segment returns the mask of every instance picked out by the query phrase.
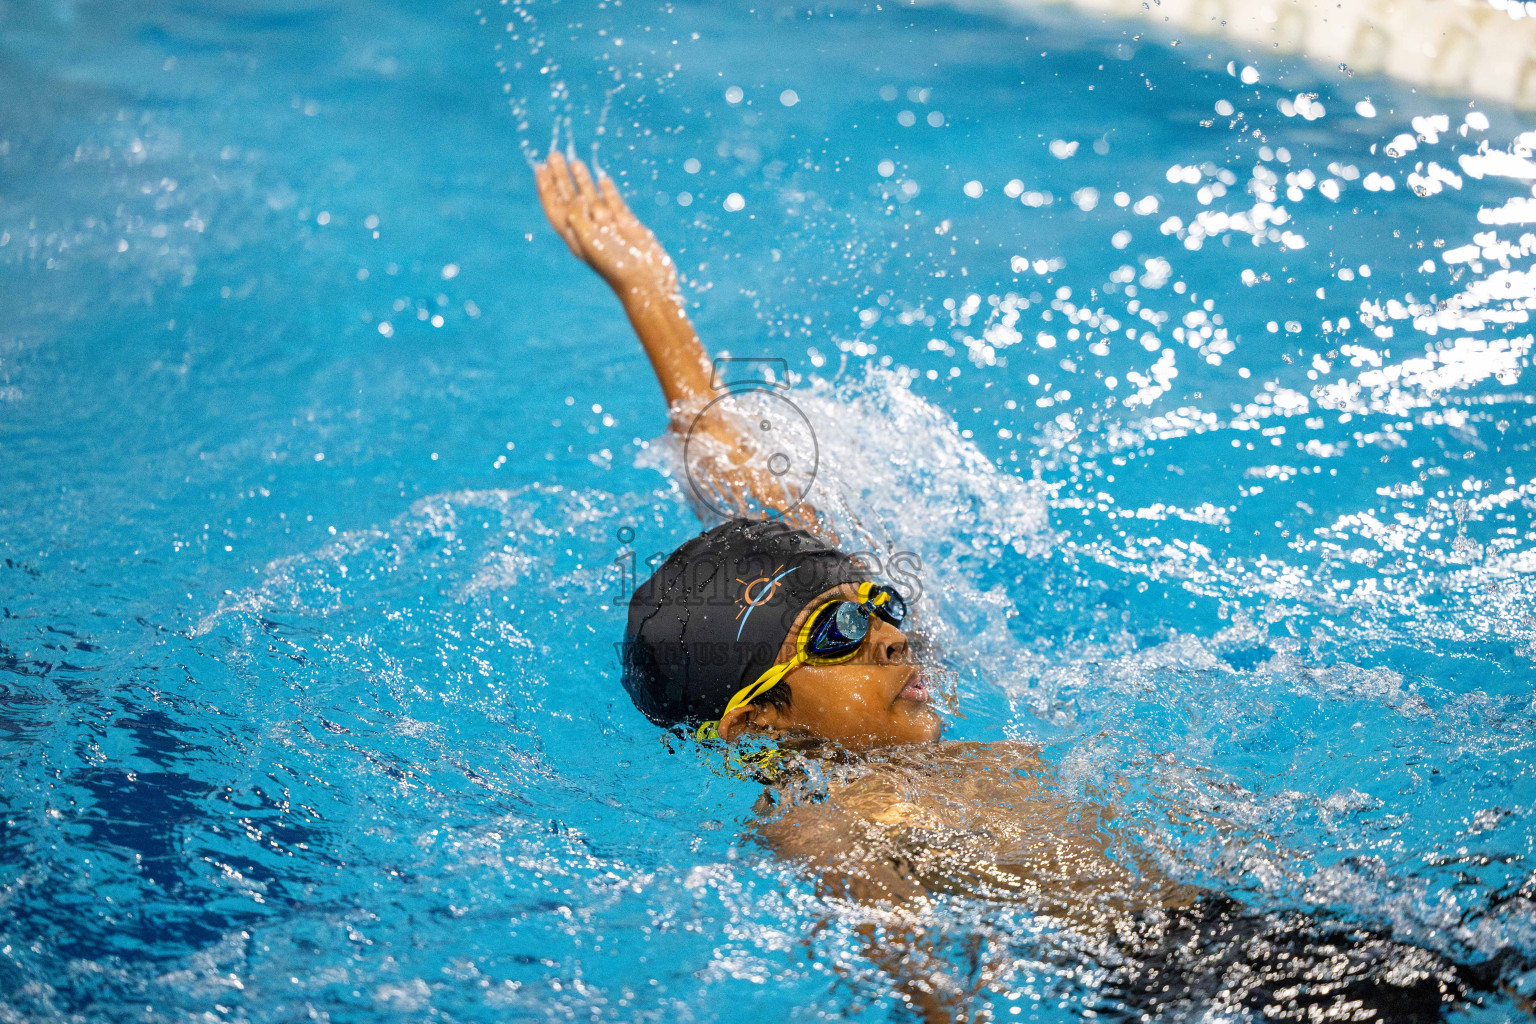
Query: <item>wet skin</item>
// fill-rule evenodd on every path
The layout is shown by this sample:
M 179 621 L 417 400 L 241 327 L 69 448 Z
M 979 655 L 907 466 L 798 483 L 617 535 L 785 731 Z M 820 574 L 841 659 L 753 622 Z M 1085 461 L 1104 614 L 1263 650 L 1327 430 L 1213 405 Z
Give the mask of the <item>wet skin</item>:
M 826 800 L 803 806 L 786 805 L 760 828 L 762 837 L 783 855 L 815 864 L 823 878 L 848 893 L 872 900 L 904 902 L 926 892 L 962 890 L 995 899 L 1006 893 L 1034 904 L 1036 909 L 1094 931 L 1112 930 L 1131 908 L 1186 904 L 1191 893 L 1153 871 L 1107 852 L 1126 841 L 1107 826 L 1108 811 L 1062 798 L 1034 746 L 1014 743 L 938 743 L 942 722 L 929 703 L 930 694 L 902 631 L 877 617 L 855 659 L 839 665 L 802 665 L 785 676 L 792 693 L 787 708 L 759 705 L 736 709 L 719 724 L 723 739 L 814 737 L 862 755 L 858 766 L 830 777 Z M 777 660 L 784 662 L 795 656 L 795 636 L 830 600 L 858 598 L 852 584 L 832 588 L 810 603 L 796 618 Z
M 769 736 L 808 735 L 835 742 L 852 751 L 879 747 L 931 743 L 938 739 L 943 724 L 929 704 L 930 695 L 919 667 L 911 659 L 906 634 L 875 615 L 868 635 L 853 660 L 835 665 L 803 664 L 786 675 L 784 680 L 793 692 L 789 706 L 784 708 L 762 705 L 739 708 L 720 721 L 719 732 L 729 742 L 752 732 Z M 797 616 L 777 659 L 781 664 L 795 655 L 795 641 L 807 620 L 830 601 L 840 599 L 857 600 L 857 587 L 849 583 L 824 592 Z
M 989 901 L 1021 901 L 1080 935 L 1131 937 L 1157 927 L 1164 911 L 1190 905 L 1198 891 L 1167 878 L 1141 853 L 1137 834 L 1116 824 L 1114 812 L 1063 792 L 1033 746 L 1018 744 L 937 743 L 941 724 L 902 631 L 877 618 L 857 657 L 842 665 L 804 665 L 785 676 L 793 697 L 787 707 L 757 706 L 738 709 L 718 724 L 728 742 L 756 734 L 771 739 L 818 738 L 859 757 L 827 756 L 819 792 L 799 793 L 790 770 L 765 795 L 758 833 L 767 846 L 814 869 L 821 885 L 850 898 L 896 910 L 878 930 L 869 921 L 856 925 L 870 959 L 893 977 L 901 998 L 927 1022 L 976 1020 L 970 1001 L 988 983 L 989 967 L 972 982 L 948 978 L 949 959 L 932 954 L 923 907 L 932 893 L 963 894 Z M 619 299 L 657 375 L 675 434 L 685 434 L 713 395 L 710 357 L 689 321 L 673 261 L 620 197 L 613 182 L 554 151 L 535 171 L 544 212 L 574 254 L 599 274 Z M 719 491 L 741 497 L 743 516 L 782 500 L 781 480 L 754 469 L 752 442 L 724 421 L 709 434 L 729 451 L 713 465 Z M 804 501 L 785 520 L 839 546 L 830 522 Z M 852 586 L 830 590 L 799 615 L 789 638 L 830 598 L 855 596 Z M 787 638 L 779 661 L 794 657 L 794 641 Z M 792 757 L 817 758 L 815 743 Z

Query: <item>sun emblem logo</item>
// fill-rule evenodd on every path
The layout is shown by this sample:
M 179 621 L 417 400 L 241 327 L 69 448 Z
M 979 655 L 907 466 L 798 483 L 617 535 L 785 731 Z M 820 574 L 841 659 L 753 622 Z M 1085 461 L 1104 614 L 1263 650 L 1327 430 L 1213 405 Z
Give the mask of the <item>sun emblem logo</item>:
M 780 583 L 785 577 L 797 570 L 798 566 L 785 570 L 782 563 L 777 567 L 765 575 L 748 580 L 735 579 L 744 588 L 741 597 L 737 600 L 738 608 L 737 617 L 740 621 L 737 638 L 739 641 L 747 620 L 756 608 L 771 601 L 776 594 Z

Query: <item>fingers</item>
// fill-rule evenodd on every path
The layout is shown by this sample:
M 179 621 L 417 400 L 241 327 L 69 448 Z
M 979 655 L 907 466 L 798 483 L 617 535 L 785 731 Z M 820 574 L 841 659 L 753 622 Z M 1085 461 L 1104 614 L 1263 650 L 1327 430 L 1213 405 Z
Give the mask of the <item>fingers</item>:
M 602 174 L 599 180 L 599 186 L 604 201 L 614 215 L 627 214 L 629 211 L 627 205 L 618 191 L 613 179 L 606 174 Z
M 581 240 L 583 233 L 588 227 L 589 221 L 583 218 L 580 224 L 576 224 L 575 215 L 582 205 L 577 189 L 572 181 L 568 161 L 556 150 L 552 150 L 546 163 L 537 169 L 536 175 L 540 196 L 547 218 L 575 255 L 584 260 L 589 259 Z
M 552 227 L 562 238 L 574 254 L 581 258 L 585 258 L 570 223 L 570 208 L 559 196 L 558 179 L 554 171 L 547 164 L 536 168 L 536 179 L 540 201 L 548 220 Z
M 535 176 L 538 195 L 547 218 L 557 230 L 565 223 L 565 206 L 559 199 L 554 181 L 554 173 L 547 163 L 535 167 Z
M 605 225 L 613 221 L 613 211 L 595 184 L 592 175 L 583 161 L 575 160 L 573 166 L 579 197 L 593 222 L 599 225 Z
M 572 234 L 578 238 L 585 240 L 590 239 L 596 241 L 596 232 L 589 211 L 586 207 L 579 205 L 572 208 L 569 214 L 569 223 Z
M 579 201 L 588 205 L 592 212 L 604 211 L 616 214 L 627 212 L 628 208 L 612 179 L 601 171 L 596 182 L 588 166 L 580 159 L 567 160 L 558 150 L 552 150 L 543 168 L 548 174 L 539 176 L 541 192 L 547 182 L 563 205 L 572 206 Z
M 605 255 L 608 251 L 603 230 L 594 222 L 590 209 L 579 204 L 571 209 L 569 218 L 571 238 L 575 241 L 568 241 L 572 248 L 582 260 L 603 274 L 600 264 L 605 263 Z
M 569 206 L 577 200 L 577 191 L 571 180 L 569 166 L 563 155 L 556 150 L 552 150 L 545 166 L 549 169 L 556 195 L 563 204 Z
M 576 257 L 594 266 L 615 260 L 638 267 L 659 262 L 657 270 L 675 285 L 675 271 L 664 253 L 649 253 L 646 242 L 653 248 L 655 243 L 625 203 L 613 179 L 600 171 L 596 179 L 586 163 L 578 159 L 569 159 L 557 151 L 551 151 L 545 163 L 535 168 L 536 184 L 546 216 Z M 614 246 L 627 247 L 632 257 L 625 259 Z
M 581 199 L 591 206 L 601 205 L 601 198 L 594 184 L 592 175 L 583 161 L 577 159 L 572 162 L 572 169 L 576 184 L 577 193 Z

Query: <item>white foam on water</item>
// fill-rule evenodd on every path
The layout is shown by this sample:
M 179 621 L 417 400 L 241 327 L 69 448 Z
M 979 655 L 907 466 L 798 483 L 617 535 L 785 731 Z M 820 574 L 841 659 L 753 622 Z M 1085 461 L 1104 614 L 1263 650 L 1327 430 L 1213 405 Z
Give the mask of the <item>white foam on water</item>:
M 1011 735 L 1073 736 L 1074 744 L 1062 762 L 1063 781 L 1087 793 L 1130 773 L 1142 804 L 1124 812 L 1142 823 L 1174 873 L 1249 892 L 1270 905 L 1345 907 L 1425 942 L 1437 932 L 1484 952 L 1534 927 L 1522 911 L 1499 923 L 1479 919 L 1447 932 L 1446 920 L 1458 907 L 1435 884 L 1369 868 L 1376 860 L 1345 865 L 1315 858 L 1319 849 L 1373 849 L 1384 800 L 1353 785 L 1306 792 L 1331 783 L 1299 771 L 1293 789 L 1260 796 L 1238 784 L 1217 737 L 1226 731 L 1254 734 L 1254 742 L 1283 749 L 1288 724 L 1273 721 L 1277 702 L 1323 702 L 1333 716 L 1384 711 L 1401 719 L 1404 739 L 1419 743 L 1424 732 L 1480 733 L 1463 753 L 1495 759 L 1530 744 L 1520 723 L 1474 726 L 1485 698 L 1447 694 L 1389 667 L 1323 656 L 1303 638 L 1270 636 L 1269 624 L 1288 621 L 1297 602 L 1311 602 L 1330 614 L 1366 613 L 1366 622 L 1423 611 L 1410 592 L 1393 601 L 1367 586 L 1340 592 L 1271 560 L 1258 564 L 1220 563 L 1201 545 L 1167 540 L 1111 550 L 1062 536 L 1050 523 L 1051 492 L 1042 481 L 1001 469 L 961 435 L 950 417 L 913 394 L 900 373 L 875 369 L 863 378 L 834 385 L 819 380 L 790 394 L 815 424 L 824 466 L 813 496 L 843 538 L 859 538 L 877 551 L 898 547 L 922 555 L 924 595 L 949 655 L 967 663 L 966 684 L 973 699 L 990 687 L 1002 692 L 1015 712 L 1005 728 Z M 982 582 L 1011 556 L 1033 563 L 1059 563 L 1063 552 L 1084 554 L 1134 578 L 1170 578 L 1233 603 L 1232 624 L 1212 638 L 1183 632 L 1149 646 L 1126 636 L 1100 643 L 1055 642 L 1043 650 L 1008 629 L 1024 597 L 1015 585 Z M 1218 417 L 1171 415 L 1148 418 L 1133 434 L 1164 439 L 1233 429 Z M 1164 505 L 1141 511 L 1139 524 L 1228 525 L 1226 508 L 1204 501 L 1192 511 Z M 1242 414 L 1255 419 L 1303 417 L 1312 411 L 1305 395 L 1271 392 Z M 1157 819 L 1164 811 L 1202 815 L 1207 838 L 1167 836 Z M 1525 486 L 1482 497 L 1481 511 L 1522 500 Z M 1253 647 L 1269 652 L 1252 668 L 1235 668 L 1227 656 Z M 1471 569 L 1465 592 L 1473 602 L 1486 597 L 1487 576 Z M 664 441 L 647 460 L 659 468 L 669 465 Z M 1419 579 L 1422 587 L 1446 585 L 1444 573 Z M 1183 716 L 1191 705 L 1202 710 L 1193 723 Z M 1131 443 L 1111 430 L 1112 445 Z

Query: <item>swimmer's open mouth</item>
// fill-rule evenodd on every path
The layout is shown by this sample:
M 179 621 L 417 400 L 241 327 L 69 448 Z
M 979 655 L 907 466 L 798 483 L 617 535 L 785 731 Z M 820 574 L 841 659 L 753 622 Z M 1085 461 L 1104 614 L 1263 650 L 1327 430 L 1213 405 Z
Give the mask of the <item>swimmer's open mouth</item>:
M 904 699 L 926 704 L 929 700 L 930 696 L 926 680 L 919 668 L 914 667 L 910 673 L 902 689 L 897 695 L 896 700 Z

